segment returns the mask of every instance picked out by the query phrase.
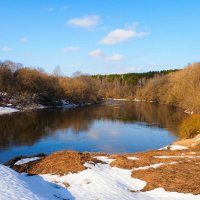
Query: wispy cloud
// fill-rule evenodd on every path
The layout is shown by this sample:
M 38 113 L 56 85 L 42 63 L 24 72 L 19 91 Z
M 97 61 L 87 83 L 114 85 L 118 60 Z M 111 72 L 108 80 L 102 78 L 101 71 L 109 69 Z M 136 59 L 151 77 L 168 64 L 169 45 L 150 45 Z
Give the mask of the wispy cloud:
M 66 23 L 69 25 L 75 26 L 83 28 L 89 28 L 94 27 L 99 24 L 100 21 L 100 17 L 96 15 L 87 15 L 89 16 L 84 16 L 82 17 L 69 19 Z
M 120 61 L 124 59 L 124 56 L 122 54 L 116 53 L 113 54 L 109 56 L 104 53 L 101 49 L 96 49 L 94 50 L 90 52 L 89 51 L 89 56 L 95 58 L 100 58 L 106 61 Z
M 98 58 L 99 57 L 103 57 L 104 55 L 103 51 L 99 49 L 96 49 L 94 50 L 90 52 L 89 51 L 89 56 L 92 57 Z
M 148 32 L 136 32 L 138 31 L 131 29 L 133 30 L 129 29 L 115 29 L 108 33 L 109 34 L 105 36 L 100 42 L 102 44 L 107 45 L 111 45 L 119 43 L 125 42 L 131 39 L 132 38 L 140 38 L 145 36 L 149 34 Z
M 105 58 L 106 60 L 111 61 L 120 61 L 124 59 L 124 56 L 121 54 L 116 53 L 112 54 L 112 55 Z
M 20 42 L 23 43 L 27 43 L 28 42 L 28 38 L 26 37 L 22 37 L 24 38 L 21 38 Z
M 13 51 L 13 49 L 9 47 L 3 47 L 2 50 L 4 52 L 9 52 Z
M 71 47 L 66 47 L 62 50 L 65 52 L 75 52 L 80 50 L 80 47 L 76 46 L 69 46 Z

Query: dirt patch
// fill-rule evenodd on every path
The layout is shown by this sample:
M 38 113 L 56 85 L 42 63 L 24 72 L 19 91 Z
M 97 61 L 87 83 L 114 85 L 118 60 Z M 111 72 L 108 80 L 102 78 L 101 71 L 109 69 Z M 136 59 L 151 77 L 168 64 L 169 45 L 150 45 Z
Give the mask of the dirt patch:
M 20 172 L 24 172 L 30 174 L 28 175 L 43 174 L 53 174 L 62 175 L 70 173 L 76 173 L 85 169 L 87 168 L 83 165 L 86 161 L 87 162 L 95 163 L 102 162 L 94 158 L 88 153 L 82 153 L 74 151 L 60 151 L 49 155 L 39 160 L 33 161 L 30 162 L 22 165 L 12 165 L 11 167 L 17 171 Z
M 147 184 L 143 190 L 141 191 L 146 191 L 161 187 L 165 189 L 167 191 L 174 191 L 182 193 L 189 193 L 196 194 L 194 195 L 200 194 L 200 165 L 195 163 L 199 163 L 200 162 L 191 161 L 189 162 L 182 162 L 177 164 L 171 165 L 165 165 L 158 167 L 160 168 L 153 169 L 155 168 L 150 168 L 146 170 L 141 170 L 133 171 L 132 173 L 132 177 L 137 178 L 143 180 L 147 182 Z

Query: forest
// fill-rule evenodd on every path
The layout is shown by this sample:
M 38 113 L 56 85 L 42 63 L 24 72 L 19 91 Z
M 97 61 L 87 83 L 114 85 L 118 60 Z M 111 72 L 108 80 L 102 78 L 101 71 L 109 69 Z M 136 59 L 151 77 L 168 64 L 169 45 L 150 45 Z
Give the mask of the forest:
M 164 76 L 158 76 L 151 79 L 142 87 L 137 89 L 136 94 L 136 98 L 148 101 L 152 101 L 179 107 L 185 110 L 189 113 L 200 113 L 200 89 L 199 91 L 200 85 L 200 63 L 195 63 L 187 66 L 183 69 L 179 71 L 168 74 Z
M 36 69 L 28 67 L 24 67 L 23 65 L 9 61 L 0 62 L 0 104 L 6 99 L 14 99 L 14 104 L 22 104 L 27 105 L 31 103 L 36 103 L 44 105 L 57 105 L 63 100 L 79 104 L 82 103 L 95 103 L 104 98 L 112 98 L 137 99 L 145 101 L 152 101 L 157 103 L 166 104 L 179 107 L 190 112 L 200 113 L 200 63 L 195 63 L 188 66 L 181 70 L 173 70 L 153 71 L 141 73 L 118 74 L 104 75 L 88 75 L 80 74 L 70 77 L 59 75 L 55 73 L 49 74 L 40 69 Z M 7 100 L 9 104 L 11 102 Z

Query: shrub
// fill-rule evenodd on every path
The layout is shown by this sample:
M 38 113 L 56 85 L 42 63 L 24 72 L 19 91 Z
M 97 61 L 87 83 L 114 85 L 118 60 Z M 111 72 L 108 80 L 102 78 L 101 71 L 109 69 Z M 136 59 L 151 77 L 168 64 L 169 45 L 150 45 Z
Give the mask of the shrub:
M 193 115 L 189 117 L 188 117 L 182 121 L 179 127 L 179 133 L 182 138 L 192 138 L 196 135 L 200 133 L 200 115 L 195 114 L 197 115 Z

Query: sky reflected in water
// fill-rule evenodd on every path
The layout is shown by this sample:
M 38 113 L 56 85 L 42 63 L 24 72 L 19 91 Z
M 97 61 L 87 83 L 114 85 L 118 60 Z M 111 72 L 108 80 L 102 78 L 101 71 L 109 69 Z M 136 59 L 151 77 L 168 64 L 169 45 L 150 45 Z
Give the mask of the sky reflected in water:
M 32 155 L 42 152 L 48 154 L 59 150 L 70 149 L 81 151 L 89 151 L 115 153 L 134 152 L 160 148 L 169 144 L 177 138 L 177 128 L 179 123 L 185 116 L 181 110 L 176 109 L 166 106 L 147 103 L 127 102 L 112 102 L 105 105 L 80 108 L 69 110 L 47 110 L 24 113 L 17 113 L 5 116 L 0 116 L 0 162 L 4 162 L 18 155 Z

